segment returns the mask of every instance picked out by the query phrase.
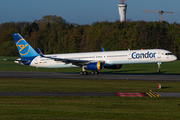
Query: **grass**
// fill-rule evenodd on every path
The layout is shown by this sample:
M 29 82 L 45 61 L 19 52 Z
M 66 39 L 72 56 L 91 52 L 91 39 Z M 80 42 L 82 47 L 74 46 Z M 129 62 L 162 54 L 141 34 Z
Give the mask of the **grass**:
M 89 120 L 94 119 L 116 119 L 114 120 L 125 119 L 133 120 L 146 119 L 162 120 L 171 119 L 178 120 L 180 117 L 179 111 L 180 109 L 180 98 L 164 98 L 166 97 L 152 98 L 148 97 L 138 98 L 134 97 L 132 98 L 124 97 L 126 98 L 118 97 L 36 97 L 25 96 L 19 97 L 14 96 L 6 97 L 0 96 L 0 119 L 12 120 L 13 119 L 30 119 L 48 120 L 63 119 L 85 119 Z M 157 81 L 144 81 L 112 80 L 105 80 L 73 79 L 60 79 L 26 78 L 0 78 L 0 91 L 53 91 L 66 92 L 149 92 L 150 89 L 154 92 L 180 92 L 179 84 L 180 82 L 170 81 L 160 81 L 163 89 L 157 89 L 156 87 Z
M 180 103 L 180 98 L 129 98 L 107 97 L 0 97 L 0 119 L 25 119 L 27 120 L 32 119 L 47 120 L 52 119 L 50 120 L 57 119 L 85 119 L 89 120 L 94 119 L 98 120 L 99 119 L 113 119 L 120 120 L 118 119 L 138 120 L 143 119 L 152 120 L 167 120 L 169 119 L 174 120 L 178 120 L 180 117 L 179 111 L 180 107 L 178 104 Z
M 161 73 L 157 73 L 156 71 L 157 69 L 157 65 L 156 63 L 152 64 L 143 64 L 123 65 L 122 69 L 113 70 L 109 69 L 105 69 L 103 68 L 100 72 L 100 73 L 111 74 L 111 73 L 116 74 L 180 74 L 180 61 L 174 61 L 176 62 L 164 63 L 162 64 Z M 55 69 L 37 68 L 27 66 L 23 65 L 17 64 L 11 61 L 4 61 L 3 59 L 7 58 L 10 59 L 17 59 L 17 57 L 0 57 L 0 71 L 32 71 L 49 72 L 68 72 L 79 73 L 81 70 L 81 68 L 63 68 L 55 70 Z
M 180 85 L 180 81 L 143 81 L 115 80 L 99 80 L 93 79 L 95 80 L 87 79 L 57 79 L 39 78 L 0 78 L 0 91 L 30 91 L 28 92 L 35 91 L 43 91 L 72 92 L 121 92 L 148 92 L 151 90 L 154 92 L 177 92 L 177 94 L 180 90 L 179 85 Z M 157 89 L 157 83 L 161 84 L 162 88 L 163 89 Z
M 178 120 L 180 117 L 179 110 L 180 112 L 180 98 L 170 98 L 160 97 L 156 98 L 146 97 L 140 98 L 132 97 L 134 98 L 122 97 L 50 97 L 24 96 L 20 97 L 14 96 L 5 97 L 1 96 L 0 99 L 0 119 L 10 120 L 14 119 L 17 120 L 21 119 L 32 120 L 55 120 L 64 119 L 62 120 L 85 119 L 89 120 L 93 119 L 97 120 L 102 119 L 113 119 L 117 120 L 121 119 L 136 120 L 145 120 L 143 119 L 152 120 Z M 149 92 L 150 89 L 154 92 L 173 92 L 178 93 L 180 90 L 179 86 L 180 82 L 178 81 L 140 81 L 118 80 L 101 80 L 79 79 L 57 79 L 35 78 L 4 78 L 0 77 L 0 91 L 47 91 L 70 92 Z M 0 71 L 30 71 L 53 72 L 77 72 L 81 71 L 81 68 L 63 69 L 53 70 L 55 69 L 43 69 L 20 65 L 10 61 L 3 61 L 2 59 L 8 58 L 9 59 L 15 59 L 17 58 L 0 57 Z M 118 70 L 114 70 L 102 69 L 100 72 L 107 74 L 111 73 L 116 74 L 156 74 L 157 64 L 136 64 L 131 66 L 129 65 L 124 65 L 122 69 Z M 180 61 L 176 61 L 169 63 L 164 63 L 162 66 L 162 72 L 157 74 L 180 74 Z M 157 83 L 160 83 L 162 85 L 162 89 L 157 89 Z

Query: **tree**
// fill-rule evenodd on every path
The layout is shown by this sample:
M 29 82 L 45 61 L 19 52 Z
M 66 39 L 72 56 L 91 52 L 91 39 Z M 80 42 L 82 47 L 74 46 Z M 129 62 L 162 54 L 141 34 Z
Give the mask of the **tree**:
M 11 34 L 15 32 L 20 32 L 21 34 L 27 41 L 35 50 L 38 46 L 44 53 L 61 53 L 78 52 L 101 51 L 100 47 L 104 47 L 106 51 L 120 50 L 135 49 L 145 48 L 150 49 L 159 48 L 166 49 L 173 52 L 173 54 L 180 56 L 180 24 L 176 23 L 170 24 L 164 20 L 163 23 L 157 22 L 134 21 L 122 22 L 122 23 L 118 21 L 112 22 L 105 21 L 101 22 L 95 22 L 90 25 L 80 25 L 72 23 L 66 22 L 66 20 L 61 17 L 54 15 L 47 15 L 42 17 L 42 19 L 32 22 L 19 22 L 15 23 L 15 22 L 4 23 L 0 24 L 0 55 L 18 55 L 13 51 L 11 54 L 8 49 L 4 48 L 8 46 L 10 48 L 14 46 L 14 42 Z

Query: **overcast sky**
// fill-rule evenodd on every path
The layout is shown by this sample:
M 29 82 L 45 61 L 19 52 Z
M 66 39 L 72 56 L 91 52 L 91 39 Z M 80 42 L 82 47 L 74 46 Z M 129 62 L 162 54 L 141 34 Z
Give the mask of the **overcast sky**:
M 14 22 L 23 21 L 32 22 L 37 19 L 38 20 L 42 18 L 43 16 L 48 15 L 55 15 L 60 16 L 68 22 L 72 23 L 76 23 L 81 25 L 84 24 L 92 24 L 93 22 L 100 21 L 98 22 L 104 21 L 108 21 L 113 22 L 120 19 L 119 18 L 118 8 L 117 4 L 122 2 L 119 1 L 121 0 L 0 0 L 0 24 L 2 23 L 14 21 Z M 137 21 L 141 20 L 148 21 L 158 21 L 160 20 L 160 16 L 158 13 L 154 13 L 142 12 L 142 10 L 161 10 L 171 12 L 173 12 L 173 14 L 169 14 L 165 13 L 163 15 L 163 20 L 167 21 L 167 22 L 171 23 L 175 22 L 180 23 L 180 0 L 126 0 L 125 2 L 127 5 L 127 19 L 131 19 L 133 21 Z

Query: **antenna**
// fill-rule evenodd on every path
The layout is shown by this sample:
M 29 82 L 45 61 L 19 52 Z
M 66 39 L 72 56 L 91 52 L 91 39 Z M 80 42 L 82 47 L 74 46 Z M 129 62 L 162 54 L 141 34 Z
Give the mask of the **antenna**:
M 121 0 L 119 1 L 124 2 L 126 0 Z

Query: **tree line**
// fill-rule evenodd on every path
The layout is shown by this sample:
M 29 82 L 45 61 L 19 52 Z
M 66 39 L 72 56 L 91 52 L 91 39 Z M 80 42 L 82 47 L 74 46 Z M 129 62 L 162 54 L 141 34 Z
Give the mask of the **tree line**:
M 0 24 L 0 56 L 18 56 L 18 52 L 13 39 L 12 33 L 20 33 L 34 49 L 39 48 L 45 54 L 65 53 L 84 52 L 88 52 L 101 51 L 102 46 L 106 51 L 123 50 L 131 49 L 131 50 L 144 48 L 142 49 L 165 49 L 170 51 L 174 54 L 180 59 L 180 24 L 176 23 L 169 23 L 165 21 L 161 22 L 132 21 L 120 22 L 119 21 L 111 22 L 106 21 L 100 22 L 95 22 L 90 25 L 80 25 L 72 23 L 66 22 L 66 20 L 61 17 L 54 15 L 55 16 L 49 15 L 43 17 L 39 20 L 35 20 L 34 22 L 16 22 L 18 23 L 12 22 L 4 23 Z

